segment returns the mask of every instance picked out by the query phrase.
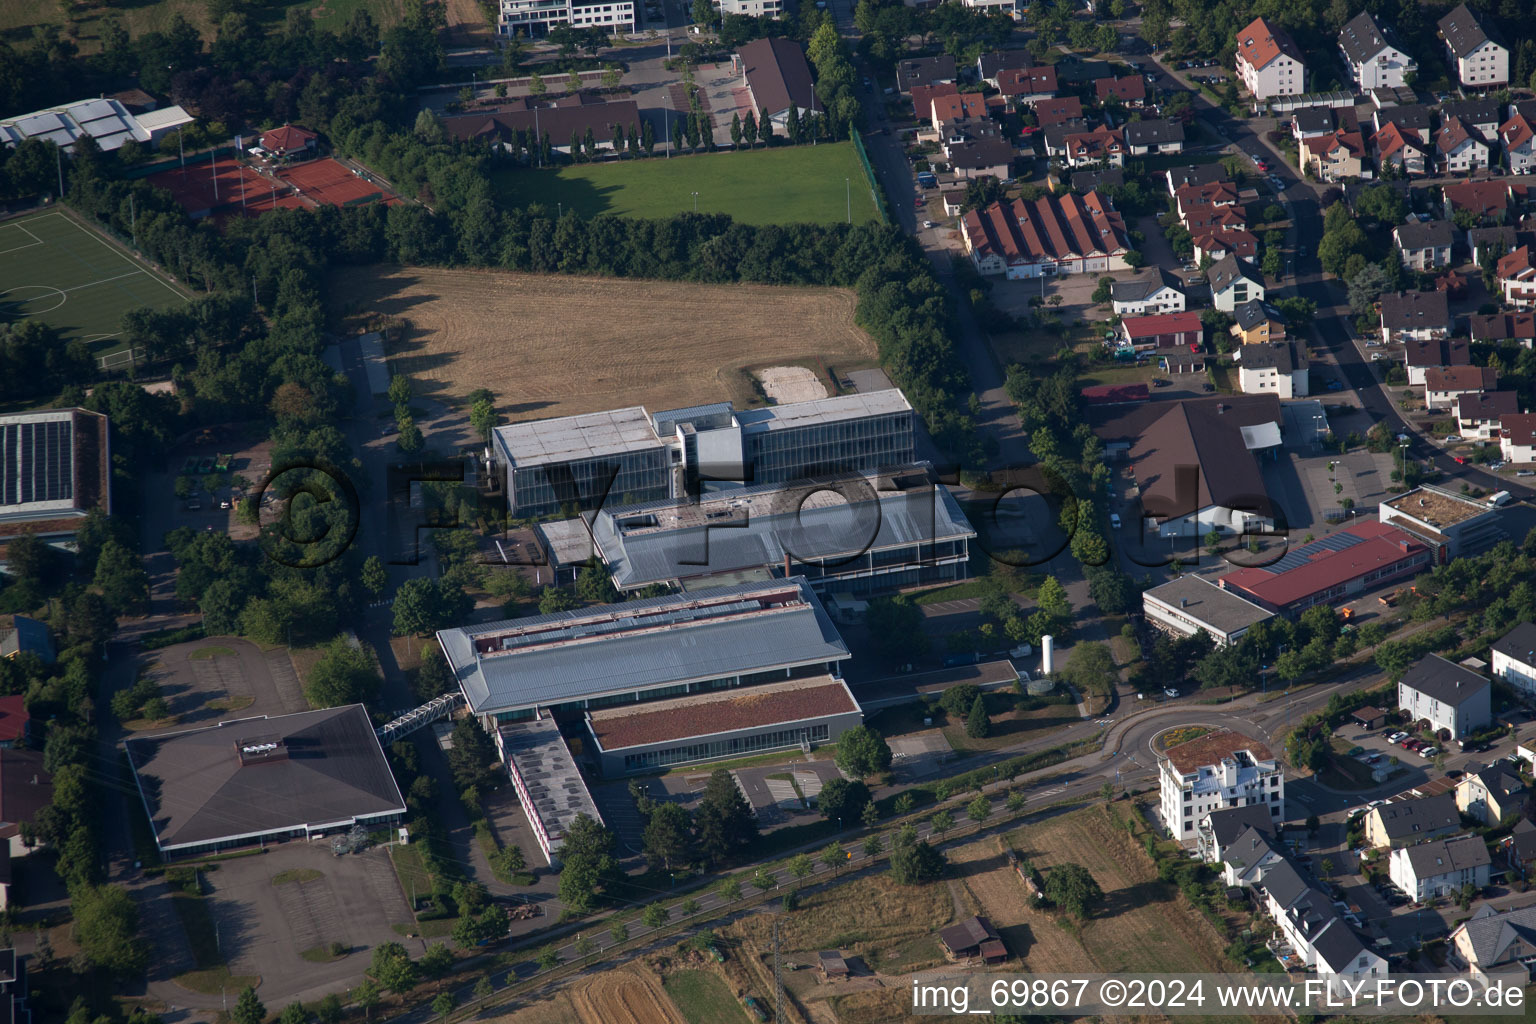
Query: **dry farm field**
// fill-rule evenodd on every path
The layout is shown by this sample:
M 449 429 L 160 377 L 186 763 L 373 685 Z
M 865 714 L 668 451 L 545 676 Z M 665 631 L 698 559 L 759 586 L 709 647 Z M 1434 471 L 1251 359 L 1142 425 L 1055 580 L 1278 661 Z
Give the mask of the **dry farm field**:
M 750 371 L 760 367 L 803 365 L 823 378 L 876 363 L 875 343 L 853 323 L 855 296 L 848 290 L 748 285 L 713 285 L 433 268 L 348 268 L 332 277 L 333 313 L 350 328 L 392 323 L 388 352 L 392 372 L 410 375 L 418 392 L 449 401 L 485 386 L 496 393 L 499 411 L 510 420 L 540 419 L 641 404 L 654 411 L 732 399 L 741 407 L 761 400 Z
M 554 991 L 541 993 L 510 1013 L 484 1019 L 490 1024 L 686 1024 L 655 976 L 647 970 L 637 966 L 577 976 Z

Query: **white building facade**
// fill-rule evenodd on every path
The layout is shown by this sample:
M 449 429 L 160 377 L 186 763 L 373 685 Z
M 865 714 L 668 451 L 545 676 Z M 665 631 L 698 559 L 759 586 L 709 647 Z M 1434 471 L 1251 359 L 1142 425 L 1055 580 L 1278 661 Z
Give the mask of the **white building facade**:
M 1195 840 L 1199 822 L 1213 811 L 1256 804 L 1266 805 L 1273 820 L 1284 821 L 1284 773 L 1268 750 L 1255 740 L 1229 731 L 1221 731 L 1168 749 L 1159 766 L 1161 805 L 1164 822 L 1175 839 Z

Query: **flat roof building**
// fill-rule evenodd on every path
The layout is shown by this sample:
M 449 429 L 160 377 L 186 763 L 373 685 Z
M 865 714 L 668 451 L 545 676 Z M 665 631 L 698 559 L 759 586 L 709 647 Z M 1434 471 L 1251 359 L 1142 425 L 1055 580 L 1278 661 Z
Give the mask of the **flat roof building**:
M 1269 565 L 1240 568 L 1219 579 L 1220 585 L 1271 611 L 1291 616 L 1317 604 L 1335 604 L 1372 589 L 1408 578 L 1431 567 L 1432 555 L 1427 546 L 1407 531 L 1376 522 L 1362 522 L 1290 551 Z
M 494 734 L 496 744 L 542 852 L 551 866 L 559 866 L 558 854 L 572 822 L 583 814 L 601 825 L 602 819 L 556 723 L 546 715 L 526 721 L 500 724 Z
M 977 535 L 948 489 L 938 483 L 931 466 L 920 464 L 877 476 L 854 474 L 789 485 L 771 484 L 714 492 L 697 497 L 618 506 L 537 527 L 556 572 L 576 572 L 596 554 L 621 592 L 659 585 L 678 589 L 803 575 L 821 594 L 834 590 L 860 596 L 896 587 L 964 578 L 969 557 L 969 541 Z
M 127 740 L 126 750 L 158 849 L 164 854 L 202 853 L 264 841 L 306 838 L 359 824 L 375 826 L 400 820 L 407 810 L 370 718 L 361 704 L 275 717 L 230 720 L 211 727 Z
M 649 704 L 588 711 L 585 718 L 603 774 L 612 777 L 693 762 L 732 758 L 771 750 L 836 741 L 842 733 L 862 723 L 862 710 L 844 680 L 825 675 L 737 689 L 705 692 Z
M 700 691 L 815 676 L 836 675 L 850 651 L 808 583 L 800 579 L 745 584 L 439 631 L 437 638 L 472 711 L 486 723 L 532 719 L 537 709 L 578 712 L 610 705 L 655 700 Z
M 1435 486 L 1424 485 L 1382 502 L 1378 507 L 1379 521 L 1406 531 L 1436 552 L 1435 562 L 1444 563 L 1451 559 L 1480 553 L 1506 537 L 1497 508 L 1486 501 L 1475 500 Z
M 30 531 L 43 540 L 56 543 L 68 542 L 92 507 L 110 513 L 111 456 L 108 418 L 98 413 L 77 408 L 31 412 L 0 416 L 0 546 L 15 535 Z
M 1198 826 L 1212 811 L 1261 804 L 1275 821 L 1284 821 L 1284 794 L 1283 771 L 1266 746 L 1255 739 L 1230 730 L 1220 730 L 1168 748 L 1159 763 L 1161 814 L 1175 840 L 1196 839 Z
M 1143 593 L 1143 609 L 1148 622 L 1159 629 L 1181 636 L 1194 636 L 1203 629 L 1219 647 L 1235 643 L 1254 625 L 1274 617 L 1274 613 L 1247 600 L 1235 593 L 1193 574 L 1186 574 Z
M 505 480 L 509 512 L 518 518 L 672 498 L 710 488 L 751 483 L 780 483 L 826 473 L 869 472 L 913 462 L 913 409 L 898 388 L 739 411 L 726 402 L 649 414 L 642 406 L 511 424 L 495 429 L 492 455 Z

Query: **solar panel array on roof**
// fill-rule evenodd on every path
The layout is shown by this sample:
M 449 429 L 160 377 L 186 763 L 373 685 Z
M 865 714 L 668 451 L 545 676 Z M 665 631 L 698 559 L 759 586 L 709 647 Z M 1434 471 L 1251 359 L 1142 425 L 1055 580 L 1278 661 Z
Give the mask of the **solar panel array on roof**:
M 1267 571 L 1278 574 L 1308 565 L 1314 555 L 1329 551 L 1342 551 L 1364 542 L 1366 538 L 1347 533 L 1337 533 L 1320 539 L 1288 553 L 1272 564 L 1260 567 Z
M 67 420 L 13 423 L 0 426 L 0 506 L 71 500 L 73 495 L 72 452 L 72 423 Z
M 651 628 L 720 617 L 726 615 L 761 610 L 761 603 L 753 599 L 699 608 L 684 608 L 657 613 L 636 615 L 607 620 L 580 622 L 566 628 L 510 635 L 501 638 L 497 650 L 506 651 L 576 639 L 620 633 L 640 628 Z

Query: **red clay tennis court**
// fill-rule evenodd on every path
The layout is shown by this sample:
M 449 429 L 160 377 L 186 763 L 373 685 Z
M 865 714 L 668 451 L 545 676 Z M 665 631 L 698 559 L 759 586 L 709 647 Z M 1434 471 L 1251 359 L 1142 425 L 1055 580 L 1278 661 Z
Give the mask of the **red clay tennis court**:
M 168 190 L 178 203 L 194 218 L 209 216 L 254 216 L 276 209 L 305 209 L 305 203 L 286 185 L 263 177 L 254 170 L 230 160 L 221 160 L 215 166 L 205 162 L 190 166 L 157 172 L 146 179 L 151 185 Z
M 375 202 L 398 203 L 399 199 L 380 185 L 365 180 L 334 159 L 325 158 L 282 168 L 276 172 L 281 179 L 293 185 L 301 196 L 315 203 L 338 206 L 364 205 Z

